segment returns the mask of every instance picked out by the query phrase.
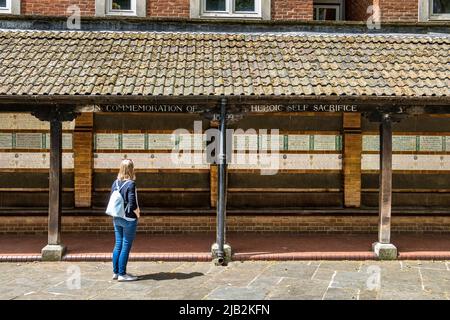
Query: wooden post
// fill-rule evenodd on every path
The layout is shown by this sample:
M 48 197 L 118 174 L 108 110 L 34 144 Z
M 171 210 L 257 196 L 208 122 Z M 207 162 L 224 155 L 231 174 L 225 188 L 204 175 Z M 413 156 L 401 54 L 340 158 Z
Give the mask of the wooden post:
M 392 123 L 389 116 L 385 114 L 380 125 L 380 180 L 379 203 L 379 208 L 380 212 L 379 217 L 379 242 L 387 244 L 390 243 L 391 225 L 392 190 Z
M 61 260 L 65 252 L 65 248 L 61 243 L 61 225 L 62 193 L 62 121 L 57 117 L 50 119 L 50 159 L 49 182 L 49 205 L 48 228 L 48 245 L 42 249 L 42 260 L 47 261 L 56 261 Z
M 50 121 L 50 158 L 49 181 L 49 200 L 48 223 L 48 244 L 42 250 L 42 261 L 61 261 L 65 253 L 66 248 L 61 242 L 62 180 L 62 121 L 73 121 L 79 114 L 74 106 L 67 106 L 59 108 L 58 106 L 48 105 L 50 106 L 41 106 L 35 109 L 32 113 L 35 117 L 42 121 Z
M 397 259 L 397 250 L 395 246 L 390 243 L 391 233 L 391 219 L 392 197 L 392 120 L 390 114 L 383 114 L 381 119 L 380 128 L 380 175 L 379 198 L 379 231 L 378 242 L 373 245 L 375 253 L 380 259 L 387 260 Z

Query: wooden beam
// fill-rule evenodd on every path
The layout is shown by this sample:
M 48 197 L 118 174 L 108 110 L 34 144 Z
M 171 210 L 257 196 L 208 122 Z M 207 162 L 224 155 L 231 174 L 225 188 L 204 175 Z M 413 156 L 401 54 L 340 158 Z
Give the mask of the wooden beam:
M 380 182 L 379 205 L 379 242 L 383 244 L 390 244 L 391 228 L 392 193 L 392 122 L 389 114 L 384 114 L 380 126 Z
M 228 188 L 227 191 L 229 193 L 244 193 L 242 192 L 251 193 L 316 193 L 337 192 L 341 192 L 342 190 L 338 188 Z
M 139 191 L 140 193 L 147 192 L 164 192 L 162 193 L 169 192 L 183 192 L 190 193 L 203 192 L 207 192 L 211 190 L 208 188 L 141 188 L 140 186 Z M 95 188 L 94 191 L 97 192 L 111 192 L 111 188 Z
M 258 104 L 265 103 L 272 104 L 276 103 L 285 104 L 316 104 L 320 103 L 341 104 L 358 104 L 361 108 L 360 112 L 369 112 L 377 110 L 382 107 L 387 109 L 383 111 L 393 110 L 400 111 L 399 106 L 406 107 L 416 114 L 425 113 L 448 113 L 450 97 L 434 96 L 425 97 L 385 96 L 324 96 L 310 95 L 282 96 L 278 95 L 270 96 L 266 95 L 250 96 L 238 96 L 234 95 L 224 96 L 220 95 L 212 96 L 196 95 L 198 96 L 159 96 L 115 95 L 111 96 L 105 95 L 4 95 L 0 97 L 0 111 L 16 110 L 19 108 L 23 111 L 31 111 L 34 106 L 41 105 L 60 108 L 65 107 L 72 108 L 77 105 L 79 110 L 85 112 L 88 110 L 100 111 L 102 109 L 96 110 L 91 106 L 100 106 L 118 104 L 122 105 L 141 104 L 172 104 L 183 105 L 197 104 L 201 105 L 199 110 L 209 110 L 217 105 L 217 103 L 226 97 L 229 108 L 235 105 L 248 104 Z

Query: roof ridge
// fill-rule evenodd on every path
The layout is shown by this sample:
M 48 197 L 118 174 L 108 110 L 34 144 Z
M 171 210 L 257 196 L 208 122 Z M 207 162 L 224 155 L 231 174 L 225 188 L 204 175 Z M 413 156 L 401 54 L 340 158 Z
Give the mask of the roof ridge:
M 407 33 L 403 34 L 399 33 L 388 33 L 384 34 L 376 33 L 342 33 L 300 32 L 229 32 L 175 31 L 123 31 L 101 30 L 41 30 L 19 29 L 0 29 L 0 35 L 7 33 L 13 33 L 21 35 L 35 35 L 36 37 L 44 35 L 62 35 L 66 38 L 71 35 L 83 35 L 84 37 L 88 34 L 93 37 L 97 35 L 120 35 L 124 37 L 135 35 L 180 35 L 198 37 L 224 37 L 263 38 L 296 38 L 300 37 L 317 38 L 339 38 L 356 39 L 361 38 L 368 39 L 380 39 L 399 40 L 416 39 L 441 39 L 450 40 L 450 34 L 440 33 L 416 34 Z

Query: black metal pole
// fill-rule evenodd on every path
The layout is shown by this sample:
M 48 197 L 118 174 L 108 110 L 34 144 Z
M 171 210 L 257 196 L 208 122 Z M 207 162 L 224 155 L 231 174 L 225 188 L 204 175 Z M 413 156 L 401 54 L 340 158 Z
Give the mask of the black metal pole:
M 227 170 L 226 129 L 226 112 L 227 100 L 222 98 L 220 108 L 220 136 L 219 143 L 218 166 L 218 194 L 217 217 L 217 237 L 216 239 L 218 247 L 217 254 L 217 259 L 219 264 L 223 264 L 224 262 L 225 227 L 226 207 L 226 174 Z

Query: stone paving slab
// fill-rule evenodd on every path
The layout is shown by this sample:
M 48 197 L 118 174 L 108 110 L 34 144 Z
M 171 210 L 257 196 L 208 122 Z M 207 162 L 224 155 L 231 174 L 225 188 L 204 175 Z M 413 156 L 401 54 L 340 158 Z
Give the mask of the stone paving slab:
M 234 262 L 225 267 L 216 267 L 212 263 L 194 262 L 130 262 L 128 271 L 140 277 L 139 281 L 131 283 L 120 283 L 111 279 L 111 263 L 100 262 L 4 263 L 0 264 L 0 299 L 35 300 L 106 300 L 110 299 L 187 300 L 322 300 L 427 299 L 425 300 L 450 299 L 450 273 L 448 261 L 392 261 L 388 262 L 372 261 L 294 261 L 288 262 Z
M 285 278 L 272 288 L 271 288 L 267 297 L 269 299 L 294 300 L 321 300 L 328 287 L 329 283 L 328 281 L 313 280 L 303 279 L 289 279 Z
M 358 300 L 358 298 L 359 294 L 358 289 L 352 288 L 340 288 L 330 287 L 326 292 L 323 297 L 323 300 Z

